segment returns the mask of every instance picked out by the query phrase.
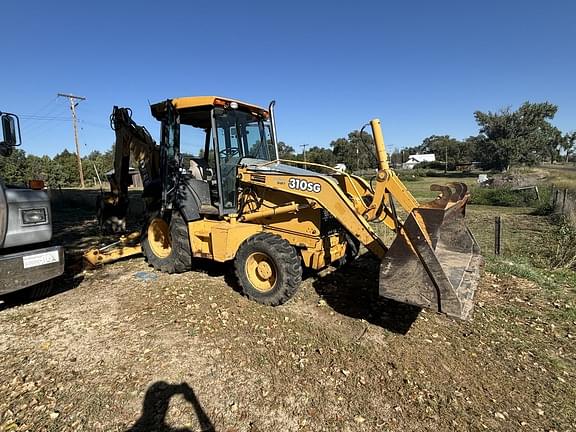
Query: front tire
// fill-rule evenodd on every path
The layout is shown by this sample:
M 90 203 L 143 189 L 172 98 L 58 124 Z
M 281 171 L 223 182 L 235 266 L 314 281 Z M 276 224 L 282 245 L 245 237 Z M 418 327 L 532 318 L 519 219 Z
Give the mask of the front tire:
M 335 267 L 340 268 L 348 265 L 355 261 L 358 256 L 360 248 L 360 242 L 356 238 L 352 236 L 347 232 L 345 234 L 346 242 L 347 242 L 345 255 L 341 258 L 335 263 Z
M 176 211 L 172 213 L 169 223 L 158 216 L 153 216 L 149 221 L 142 235 L 142 248 L 143 254 L 146 260 L 154 269 L 169 273 L 181 273 L 190 270 L 192 265 L 192 255 L 187 225 L 180 213 Z
M 258 233 L 249 238 L 240 246 L 235 259 L 235 271 L 243 294 L 249 298 L 262 304 L 273 306 L 279 305 L 284 303 L 294 296 L 302 281 L 302 268 L 300 259 L 295 248 L 279 236 L 268 233 Z

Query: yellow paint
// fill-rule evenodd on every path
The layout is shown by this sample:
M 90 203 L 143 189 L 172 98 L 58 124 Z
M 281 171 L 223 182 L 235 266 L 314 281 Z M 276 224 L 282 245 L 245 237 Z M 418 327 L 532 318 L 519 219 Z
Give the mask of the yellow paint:
M 170 234 L 170 230 L 169 226 L 165 220 L 161 218 L 154 218 L 147 227 L 147 235 L 148 243 L 153 253 L 160 258 L 166 258 L 170 255 L 172 251 Z
M 376 152 L 378 163 L 378 170 L 389 170 L 389 167 L 387 153 L 385 147 L 383 136 L 381 128 L 381 124 L 379 119 L 373 119 L 370 123 L 372 128 L 374 141 L 375 142 Z
M 244 270 L 249 281 L 250 281 L 254 288 L 261 292 L 267 292 L 273 289 L 277 280 L 277 270 L 274 263 L 267 254 L 260 252 L 255 252 L 247 258 Z
M 173 105 L 176 109 L 180 109 L 200 107 L 205 106 L 215 106 L 215 101 L 220 100 L 228 103 L 232 102 L 236 102 L 239 106 L 248 108 L 255 111 L 268 114 L 268 111 L 264 108 L 256 105 L 233 99 L 224 97 L 216 96 L 195 96 L 191 97 L 185 97 L 173 98 L 171 101 Z
M 238 166 L 238 176 L 241 207 L 236 215 L 230 215 L 221 220 L 204 219 L 188 223 L 190 242 L 193 256 L 207 258 L 221 262 L 234 259 L 241 244 L 256 233 L 267 232 L 280 236 L 296 248 L 301 255 L 303 266 L 315 269 L 323 268 L 345 256 L 347 244 L 344 234 L 346 230 L 377 256 L 383 257 L 388 249 L 368 222 L 381 221 L 390 229 L 398 229 L 391 207 L 391 199 L 414 217 L 430 243 L 429 236 L 417 210 L 419 204 L 389 166 L 380 120 L 374 118 L 371 123 L 378 163 L 378 170 L 374 187 L 361 178 L 341 172 L 332 167 L 306 162 L 286 161 L 282 162 L 323 168 L 332 175 L 319 176 L 312 173 L 288 174 L 243 166 Z M 276 270 L 272 262 L 262 253 L 250 255 L 247 261 L 246 271 L 248 278 L 256 288 L 265 291 L 271 289 L 276 282 Z M 242 108 L 265 115 L 270 115 L 265 108 L 233 99 L 215 96 L 176 97 L 170 101 L 176 109 L 197 108 L 209 110 L 213 107 L 235 102 Z M 167 257 L 171 252 L 169 227 L 162 219 L 152 221 L 147 233 L 152 251 L 160 257 Z M 104 261 L 116 259 L 124 253 L 140 252 L 139 246 L 123 246 L 119 252 L 92 253 L 92 261 Z M 146 147 L 140 149 L 132 146 L 119 156 L 135 155 L 137 160 L 151 159 L 150 149 Z M 313 184 L 314 189 L 294 187 L 295 181 L 306 185 Z M 322 220 L 322 208 L 335 219 Z M 262 165 L 271 165 L 280 161 L 269 161 Z M 156 158 L 153 165 L 160 167 Z
M 378 256 L 384 256 L 387 249 L 385 245 L 363 217 L 358 213 L 355 205 L 340 188 L 336 179 L 325 176 L 305 175 L 293 176 L 289 174 L 277 173 L 272 171 L 262 175 L 263 171 L 256 171 L 249 167 L 238 167 L 238 178 L 242 184 L 249 185 L 258 197 L 264 196 L 268 201 L 277 203 L 284 197 L 284 202 L 294 201 L 298 203 L 297 197 L 303 203 L 309 202 L 316 203 L 316 208 L 324 208 L 345 228 L 363 244 Z M 296 216 L 287 221 L 283 228 L 294 233 L 303 233 L 318 236 L 319 232 L 313 231 L 318 228 L 312 228 L 307 231 L 302 230 L 305 219 L 299 212 Z M 319 192 L 295 189 L 290 189 L 290 179 L 296 177 L 300 180 L 319 185 Z M 272 223 L 266 227 L 274 228 L 276 224 Z M 254 181 L 253 178 L 259 178 L 265 181 Z M 304 241 L 303 235 L 299 240 Z M 316 211 L 317 218 L 320 212 Z M 319 229 L 319 220 L 316 225 Z
M 301 251 L 303 266 L 317 270 L 321 269 L 345 256 L 347 247 L 345 239 L 341 234 L 334 234 L 323 240 L 318 241 L 315 248 L 308 248 Z
M 281 205 L 261 210 L 251 213 L 246 214 L 241 216 L 241 221 L 248 222 L 260 219 L 276 217 L 288 213 L 294 213 L 303 208 L 302 206 L 293 202 L 286 205 Z
M 125 236 L 121 236 L 118 242 L 100 249 L 91 249 L 84 253 L 83 256 L 84 263 L 91 267 L 97 267 L 101 265 L 113 262 L 123 258 L 138 255 L 142 253 L 141 245 L 138 243 L 140 236 L 140 232 L 135 232 Z
M 239 247 L 244 241 L 253 235 L 263 230 L 261 225 L 245 223 L 232 223 L 226 220 L 210 220 L 204 219 L 188 223 L 188 226 L 193 257 L 200 257 L 209 258 L 219 262 L 223 262 L 231 260 L 234 258 Z

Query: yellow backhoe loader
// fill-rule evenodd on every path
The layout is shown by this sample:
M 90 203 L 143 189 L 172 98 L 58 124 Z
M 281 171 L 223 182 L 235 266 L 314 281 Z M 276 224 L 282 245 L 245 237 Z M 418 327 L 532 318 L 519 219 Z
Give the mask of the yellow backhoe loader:
M 464 222 L 465 207 L 469 197 L 466 186 L 460 183 L 432 187 L 440 193 L 436 200 L 420 205 L 389 166 L 379 119 L 371 120 L 378 169 L 374 185 L 362 178 L 328 167 L 309 163 L 279 160 L 273 102 L 266 108 L 223 97 L 202 96 L 169 99 L 151 106 L 152 115 L 161 123 L 161 140 L 158 146 L 144 128 L 133 122 L 129 109 L 115 107 L 110 121 L 116 133 L 115 166 L 110 191 L 99 202 L 99 215 L 102 225 L 116 231 L 124 230 L 128 198 L 128 167 L 131 155 L 137 161 L 143 179 L 147 216 L 138 244 L 126 237 L 120 240 L 120 248 L 88 251 L 85 258 L 93 264 L 103 263 L 141 251 L 155 269 L 170 273 L 190 271 L 193 259 L 200 257 L 222 262 L 233 261 L 241 289 L 247 297 L 267 305 L 279 305 L 291 298 L 300 286 L 303 267 L 317 270 L 331 264 L 354 259 L 361 244 L 381 260 L 379 292 L 384 297 L 426 308 L 465 320 L 470 315 L 483 261 L 477 243 Z M 190 135 L 191 128 L 202 131 L 203 151 L 200 157 L 188 157 L 181 150 L 181 137 Z M 396 236 L 389 248 L 375 232 L 373 223 L 384 223 Z M 395 208 L 400 205 L 407 216 L 402 219 Z

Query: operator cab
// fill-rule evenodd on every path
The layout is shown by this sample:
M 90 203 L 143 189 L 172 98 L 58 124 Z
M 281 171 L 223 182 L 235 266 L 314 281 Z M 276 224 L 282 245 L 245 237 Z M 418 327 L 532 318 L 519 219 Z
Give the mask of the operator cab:
M 187 182 L 202 204 L 200 208 L 200 214 L 216 214 L 220 216 L 237 212 L 237 168 L 243 158 L 271 161 L 278 159 L 275 140 L 269 111 L 257 106 L 225 98 L 200 96 L 173 99 L 151 106 L 153 117 L 161 121 L 161 157 L 166 157 L 168 163 L 160 165 L 171 167 Z M 170 184 L 169 174 L 166 178 Z

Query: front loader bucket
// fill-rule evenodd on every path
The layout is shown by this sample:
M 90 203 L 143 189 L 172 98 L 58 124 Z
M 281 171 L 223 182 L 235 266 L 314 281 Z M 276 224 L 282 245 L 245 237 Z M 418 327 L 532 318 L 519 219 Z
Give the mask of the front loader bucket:
M 437 200 L 415 209 L 411 212 L 402 226 L 381 264 L 379 290 L 381 296 L 402 302 L 430 309 L 464 320 L 468 319 L 474 306 L 473 299 L 478 283 L 483 262 L 479 246 L 464 221 L 465 207 L 469 197 L 466 185 L 459 183 L 449 185 L 455 188 L 453 193 L 449 187 L 433 185 L 431 189 L 443 192 Z

